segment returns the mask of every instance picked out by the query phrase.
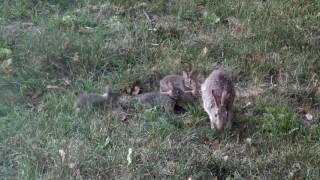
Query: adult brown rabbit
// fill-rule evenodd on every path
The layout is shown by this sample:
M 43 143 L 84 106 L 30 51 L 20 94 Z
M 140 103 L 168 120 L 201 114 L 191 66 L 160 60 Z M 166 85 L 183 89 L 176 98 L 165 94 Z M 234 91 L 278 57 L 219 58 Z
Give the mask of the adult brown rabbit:
M 231 127 L 231 110 L 235 97 L 235 92 L 234 85 L 232 81 L 231 76 L 225 70 L 221 69 L 217 69 L 212 72 L 201 86 L 201 92 L 203 103 L 204 110 L 206 111 L 209 116 L 211 129 L 215 128 L 219 130 L 223 130 Z

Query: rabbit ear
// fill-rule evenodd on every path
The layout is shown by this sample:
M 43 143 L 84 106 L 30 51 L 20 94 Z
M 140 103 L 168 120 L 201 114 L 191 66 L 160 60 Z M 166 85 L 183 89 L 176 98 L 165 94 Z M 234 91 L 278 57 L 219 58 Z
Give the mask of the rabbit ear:
M 109 88 L 110 90 L 109 85 L 105 85 L 104 90 L 104 94 L 109 94 Z
M 188 70 L 189 73 L 191 74 L 196 72 L 196 69 L 194 65 L 192 64 L 190 64 Z
M 183 71 L 183 76 L 184 78 L 188 78 L 189 76 L 189 74 L 185 71 Z
M 196 82 L 192 81 L 191 84 L 191 91 L 193 95 L 196 95 L 199 90 L 198 86 Z
M 225 105 L 225 102 L 228 96 L 227 91 L 225 90 L 223 90 L 221 98 L 221 105 Z
M 221 104 L 221 97 L 216 95 L 215 94 L 214 90 L 212 90 L 212 95 L 214 98 L 216 105 L 217 106 L 219 107 Z

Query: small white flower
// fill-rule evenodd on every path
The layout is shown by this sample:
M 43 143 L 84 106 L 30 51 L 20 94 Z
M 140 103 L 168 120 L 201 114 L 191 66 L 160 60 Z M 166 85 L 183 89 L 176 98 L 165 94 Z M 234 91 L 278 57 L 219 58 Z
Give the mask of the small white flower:
M 313 119 L 313 115 L 309 113 L 305 114 L 306 119 L 309 121 L 311 121 Z
M 245 141 L 247 144 L 251 145 L 252 143 L 252 139 L 250 138 L 246 138 Z
M 60 157 L 61 155 L 62 162 L 64 162 L 66 153 L 65 152 L 63 149 L 59 149 L 59 152 L 58 150 Z
M 227 161 L 229 157 L 227 155 L 222 158 L 224 159 L 222 160 Z

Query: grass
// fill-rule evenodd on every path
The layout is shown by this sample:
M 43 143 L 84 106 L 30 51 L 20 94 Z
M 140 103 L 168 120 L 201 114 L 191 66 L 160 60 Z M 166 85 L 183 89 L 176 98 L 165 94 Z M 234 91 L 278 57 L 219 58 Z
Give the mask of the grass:
M 5 0 L 0 3 L 0 64 L 11 58 L 13 64 L 0 69 L 0 175 L 5 179 L 67 179 L 73 177 L 80 179 L 148 179 L 152 178 L 175 179 L 205 179 L 217 177 L 223 179 L 318 179 L 320 158 L 319 94 L 315 93 L 319 85 L 320 66 L 319 57 L 319 19 L 320 5 L 317 0 L 221 1 L 194 0 L 164 1 L 112 1 L 90 0 L 68 1 Z M 185 115 L 166 114 L 160 109 L 148 109 L 137 113 L 127 121 L 122 121 L 122 115 L 114 109 L 90 108 L 77 114 L 73 108 L 75 91 L 102 92 L 104 79 L 108 81 L 113 91 L 120 91 L 129 85 L 138 84 L 144 92 L 157 89 L 160 78 L 169 73 L 179 73 L 191 64 L 199 70 L 199 79 L 203 80 L 214 68 L 220 66 L 230 69 L 237 84 L 267 85 L 266 93 L 250 98 L 237 98 L 234 110 L 235 115 L 233 128 L 226 132 L 219 132 L 209 129 L 209 119 L 200 105 L 189 106 Z M 311 124 L 306 123 L 304 115 L 300 112 L 300 108 L 313 115 Z M 132 148 L 132 163 L 128 163 L 128 150 Z M 147 20 L 144 11 L 155 21 Z M 27 27 L 27 22 L 33 22 L 33 27 Z M 48 88 L 48 84 L 59 88 Z

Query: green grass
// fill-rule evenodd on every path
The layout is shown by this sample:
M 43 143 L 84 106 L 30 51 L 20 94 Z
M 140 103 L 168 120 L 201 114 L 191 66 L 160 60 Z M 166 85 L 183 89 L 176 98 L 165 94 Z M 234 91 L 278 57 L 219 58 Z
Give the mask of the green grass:
M 14 73 L 8 73 L 8 69 L 0 67 L 0 175 L 5 179 L 68 179 L 74 177 L 78 179 L 149 179 L 153 178 L 174 179 L 206 179 L 216 177 L 223 179 L 313 179 L 319 179 L 320 150 L 319 99 L 314 90 L 319 86 L 320 65 L 319 52 L 320 5 L 318 0 L 221 1 L 195 0 L 164 1 L 115 1 L 89 0 L 69 1 L 5 0 L 0 2 L 0 65 L 11 57 Z M 233 128 L 226 132 L 219 132 L 209 129 L 209 119 L 200 105 L 189 106 L 185 115 L 166 114 L 160 109 L 150 109 L 136 113 L 127 121 L 122 121 L 122 115 L 115 109 L 89 108 L 77 114 L 74 109 L 74 92 L 103 92 L 103 80 L 108 80 L 112 90 L 117 92 L 132 84 L 138 84 L 144 92 L 158 89 L 158 81 L 168 73 L 180 73 L 192 64 L 199 70 L 199 79 L 203 80 L 216 66 L 226 67 L 232 71 L 235 82 L 241 84 L 268 85 L 266 92 L 254 98 L 238 98 L 235 103 Z M 306 125 L 304 117 L 297 110 L 306 105 L 314 120 L 313 125 Z M 132 164 L 127 163 L 128 148 L 132 148 Z M 33 22 L 33 28 L 23 27 L 25 22 Z M 151 22 L 144 16 L 144 11 L 156 21 Z M 218 149 L 214 144 L 218 139 L 220 145 Z M 61 87 L 51 90 L 48 85 Z M 247 101 L 253 104 L 245 108 Z

